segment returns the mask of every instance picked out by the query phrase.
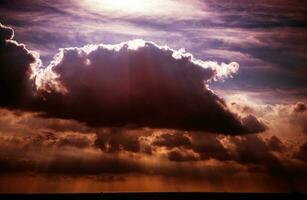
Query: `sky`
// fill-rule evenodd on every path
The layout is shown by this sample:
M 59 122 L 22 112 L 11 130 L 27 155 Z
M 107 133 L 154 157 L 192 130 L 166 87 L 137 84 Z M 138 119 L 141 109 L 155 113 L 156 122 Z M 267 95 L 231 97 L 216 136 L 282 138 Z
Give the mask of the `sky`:
M 42 193 L 47 192 L 185 191 L 238 192 L 306 192 L 307 164 L 307 65 L 307 2 L 298 0 L 232 0 L 228 1 L 198 0 L 66 0 L 1 0 L 0 6 L 0 192 Z

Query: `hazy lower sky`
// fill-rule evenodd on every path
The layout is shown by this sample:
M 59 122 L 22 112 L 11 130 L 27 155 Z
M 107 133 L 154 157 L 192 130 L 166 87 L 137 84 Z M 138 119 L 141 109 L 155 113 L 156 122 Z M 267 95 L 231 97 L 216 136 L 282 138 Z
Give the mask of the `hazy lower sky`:
M 0 192 L 88 192 L 111 191 L 225 191 L 229 192 L 306 191 L 307 165 L 307 70 L 307 5 L 305 1 L 295 0 L 227 0 L 158 0 L 154 1 L 138 0 L 1 0 L 0 8 Z

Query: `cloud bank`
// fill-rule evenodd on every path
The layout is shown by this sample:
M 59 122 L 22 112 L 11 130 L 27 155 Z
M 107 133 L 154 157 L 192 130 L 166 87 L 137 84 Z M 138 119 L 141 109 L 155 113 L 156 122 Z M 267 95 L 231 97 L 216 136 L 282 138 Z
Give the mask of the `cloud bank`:
M 1 55 L 4 59 L 4 64 L 1 68 L 1 88 L 4 93 L 0 105 L 7 107 L 12 107 L 34 111 L 42 112 L 44 116 L 68 119 L 74 119 L 95 127 L 145 127 L 205 131 L 229 134 L 239 134 L 259 132 L 265 130 L 265 126 L 254 117 L 242 118 L 228 110 L 225 101 L 207 87 L 210 82 L 216 80 L 222 80 L 235 74 L 239 67 L 237 63 L 223 64 L 195 59 L 193 55 L 182 49 L 177 51 L 165 46 L 159 46 L 155 43 L 142 40 L 134 40 L 114 45 L 88 45 L 81 48 L 73 47 L 60 49 L 48 66 L 44 67 L 38 57 L 37 53 L 31 52 L 22 45 L 13 40 L 13 30 L 1 24 Z
M 284 188 L 275 187 L 280 191 L 292 191 L 293 188 L 302 191 L 306 190 L 305 184 L 301 184 L 306 176 L 306 143 L 302 139 L 298 144 L 297 140 L 293 141 L 295 145 L 283 137 L 279 130 L 269 129 L 270 133 L 233 136 L 200 132 L 170 130 L 160 129 L 134 129 L 110 128 L 94 129 L 78 122 L 70 120 L 42 118 L 37 114 L 14 110 L 0 109 L 0 172 L 1 180 L 6 176 L 14 176 L 18 174 L 29 173 L 38 177 L 45 176 L 57 176 L 78 178 L 92 175 L 96 178 L 102 175 L 119 175 L 130 181 L 129 175 L 134 174 L 147 176 L 156 175 L 166 178 L 176 178 L 182 184 L 179 180 L 199 180 L 201 185 L 209 180 L 210 184 L 221 183 L 226 184 L 240 176 L 239 182 L 245 185 L 251 177 L 262 177 L 261 181 L 270 182 L 264 188 L 269 189 L 281 182 Z M 283 123 L 291 125 L 291 129 L 295 130 L 295 125 L 289 121 Z M 294 137 L 303 133 L 294 131 L 290 136 Z M 255 188 L 249 184 L 248 191 Z M 251 183 L 256 184 L 257 180 L 253 178 Z M 294 104 L 287 108 L 293 110 Z M 279 117 L 273 117 L 271 123 Z

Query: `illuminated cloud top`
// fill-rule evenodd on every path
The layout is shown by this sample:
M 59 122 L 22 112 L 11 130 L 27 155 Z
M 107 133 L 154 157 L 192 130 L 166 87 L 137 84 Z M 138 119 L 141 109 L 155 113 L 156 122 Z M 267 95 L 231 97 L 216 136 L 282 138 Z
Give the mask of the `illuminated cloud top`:
M 10 107 L 43 112 L 45 116 L 79 120 L 92 126 L 101 127 L 124 126 L 178 129 L 185 130 L 198 130 L 228 134 L 240 134 L 260 132 L 265 130 L 265 125 L 252 116 L 242 118 L 231 112 L 227 107 L 223 99 L 219 97 L 206 86 L 210 80 L 223 79 L 237 72 L 239 65 L 234 63 L 220 65 L 215 62 L 195 59 L 192 54 L 188 53 L 183 50 L 175 51 L 166 46 L 161 47 L 152 42 L 147 42 L 143 40 L 134 40 L 114 45 L 89 45 L 81 48 L 73 47 L 61 49 L 48 66 L 44 67 L 37 54 L 29 51 L 22 45 L 13 40 L 13 30 L 1 24 L 1 31 L 4 36 L 8 29 L 11 33 L 2 42 L 4 51 L 2 56 L 6 56 L 6 51 L 10 49 L 7 45 L 13 46 L 12 56 L 15 52 L 30 58 L 26 60 L 19 59 L 20 64 L 13 64 L 17 59 L 8 56 L 3 63 L 1 77 L 4 100 L 1 105 Z M 17 76 L 10 72 L 19 70 L 21 75 Z M 12 89 L 15 94 L 10 94 Z

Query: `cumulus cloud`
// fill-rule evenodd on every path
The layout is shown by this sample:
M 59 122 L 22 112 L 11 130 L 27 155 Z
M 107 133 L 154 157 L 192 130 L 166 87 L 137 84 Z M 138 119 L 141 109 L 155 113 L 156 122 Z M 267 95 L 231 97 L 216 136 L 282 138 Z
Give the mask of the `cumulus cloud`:
M 204 130 L 234 134 L 249 132 L 235 115 L 228 111 L 223 100 L 207 88 L 205 84 L 212 80 L 226 77 L 237 71 L 238 66 L 236 63 L 224 64 L 219 65 L 213 62 L 207 62 L 196 59 L 189 53 L 182 50 L 176 51 L 165 46 L 161 47 L 152 42 L 140 40 L 135 40 L 115 45 L 89 45 L 82 48 L 62 48 L 48 67 L 38 69 L 34 74 L 39 93 L 47 100 L 37 104 L 51 116 L 76 119 L 87 123 L 93 126 L 130 126 L 195 130 Z
M 138 39 L 114 45 L 88 45 L 81 48 L 74 47 L 61 49 L 48 66 L 44 67 L 39 59 L 38 54 L 27 50 L 25 46 L 13 41 L 13 30 L 8 27 L 1 25 L 1 47 L 4 60 L 4 64 L 1 68 L 1 76 L 3 96 L 1 106 L 14 106 L 19 109 L 24 109 L 41 112 L 47 117 L 52 117 L 77 120 L 95 127 L 145 127 L 190 130 L 198 130 L 228 134 L 239 134 L 261 132 L 264 128 L 260 127 L 256 118 L 244 119 L 229 111 L 224 100 L 207 87 L 211 81 L 224 79 L 236 73 L 239 67 L 237 63 L 221 64 L 210 61 L 203 61 L 195 58 L 189 53 L 182 49 L 177 51 L 165 46 L 160 46 L 154 43 Z

